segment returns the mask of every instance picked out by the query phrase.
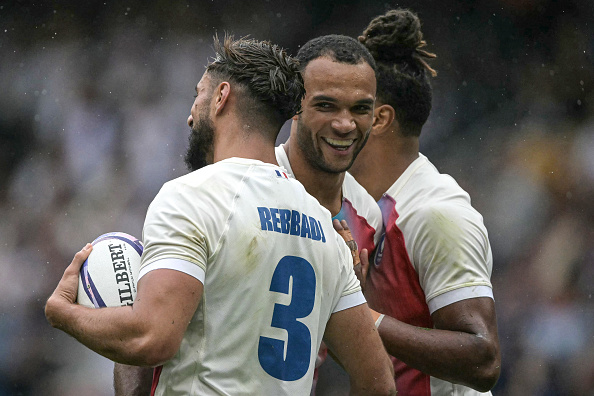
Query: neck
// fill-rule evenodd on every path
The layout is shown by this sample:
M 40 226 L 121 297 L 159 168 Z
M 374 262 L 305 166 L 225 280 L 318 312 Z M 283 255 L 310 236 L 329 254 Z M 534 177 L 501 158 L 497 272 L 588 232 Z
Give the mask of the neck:
M 295 143 L 291 145 L 291 138 L 289 138 L 284 147 L 289 159 L 292 170 L 295 178 L 301 182 L 308 193 L 316 198 L 320 204 L 330 211 L 332 216 L 338 215 L 342 205 L 342 185 L 345 177 L 344 172 L 338 173 L 330 173 L 314 168 L 306 161 L 304 156 L 300 151 L 299 146 Z
M 419 141 L 418 137 L 405 137 L 393 130 L 377 135 L 370 136 L 365 146 L 358 156 L 353 165 L 349 171 L 356 179 L 368 192 L 377 202 L 382 196 L 388 190 L 407 168 L 419 155 Z
M 234 157 L 259 160 L 268 163 L 277 164 L 274 151 L 275 145 L 275 141 L 271 136 L 274 134 L 261 131 L 257 131 L 252 127 L 243 123 L 238 124 L 234 123 L 230 123 L 224 127 L 224 133 L 215 133 L 214 148 L 214 162 Z

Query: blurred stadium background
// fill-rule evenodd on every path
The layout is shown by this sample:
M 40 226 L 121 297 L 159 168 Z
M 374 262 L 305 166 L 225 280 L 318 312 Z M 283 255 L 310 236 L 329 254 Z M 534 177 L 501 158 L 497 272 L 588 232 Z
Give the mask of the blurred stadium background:
M 336 33 L 357 36 L 372 18 L 393 7 L 409 7 L 420 15 L 429 50 L 439 55 L 432 64 L 439 74 L 434 80 L 433 112 L 423 132 L 421 150 L 445 173 L 451 174 L 471 195 L 475 207 L 484 215 L 494 253 L 493 279 L 504 365 L 494 395 L 594 395 L 594 125 L 594 3 L 590 0 L 514 0 L 373 2 L 360 0 L 306 1 L 145 1 L 135 0 L 74 2 L 0 1 L 0 354 L 0 395 L 112 395 L 110 362 L 89 351 L 46 323 L 42 307 L 75 252 L 86 242 L 107 231 L 123 231 L 139 237 L 146 208 L 164 181 L 186 173 L 182 159 L 189 131 L 186 122 L 195 85 L 211 52 L 211 36 L 225 31 L 274 41 L 295 54 L 300 44 L 318 35 Z M 337 394 L 325 387 L 319 395 Z

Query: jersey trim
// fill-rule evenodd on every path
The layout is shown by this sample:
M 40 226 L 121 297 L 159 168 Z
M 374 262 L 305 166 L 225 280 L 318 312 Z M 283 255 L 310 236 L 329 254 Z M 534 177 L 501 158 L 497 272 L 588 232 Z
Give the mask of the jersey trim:
M 439 295 L 428 301 L 429 312 L 432 314 L 437 310 L 451 304 L 462 300 L 474 298 L 487 297 L 494 299 L 492 289 L 488 286 L 481 285 L 477 286 L 469 286 L 460 288 Z
M 153 377 L 152 381 L 151 388 L 150 396 L 155 396 L 156 390 L 158 386 L 159 380 L 162 370 L 163 366 L 161 365 L 162 366 L 155 367 L 153 371 Z
M 200 267 L 194 263 L 184 260 L 172 258 L 165 258 L 153 262 L 143 267 L 140 271 L 139 275 L 139 279 L 143 277 L 147 273 L 154 270 L 161 269 L 170 269 L 179 271 L 187 274 L 195 278 L 204 284 L 205 278 L 205 271 Z
M 332 313 L 334 313 L 350 308 L 366 303 L 366 301 L 361 291 L 357 291 L 357 292 L 341 297 Z
M 290 164 L 287 153 L 284 148 L 284 144 L 281 144 L 275 148 L 275 154 L 277 158 L 277 162 L 279 163 L 279 167 L 280 167 L 288 172 L 287 173 L 293 177 L 294 177 L 294 174 L 290 165 Z

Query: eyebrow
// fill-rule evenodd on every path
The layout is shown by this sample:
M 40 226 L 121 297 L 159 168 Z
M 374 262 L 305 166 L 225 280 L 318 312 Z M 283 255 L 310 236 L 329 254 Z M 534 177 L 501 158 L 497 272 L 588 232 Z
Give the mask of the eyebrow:
M 336 102 L 338 101 L 334 98 L 329 96 L 323 95 L 317 95 L 312 98 L 312 100 L 319 101 L 323 101 Z
M 312 98 L 313 101 L 324 101 L 333 102 L 337 102 L 339 101 L 335 98 L 330 96 L 322 95 L 317 95 Z M 358 105 L 362 104 L 366 104 L 373 105 L 374 101 L 374 99 L 370 99 L 366 98 L 354 102 Z
M 358 101 L 357 100 L 356 104 L 364 104 L 373 105 L 375 101 L 374 99 L 362 99 Z

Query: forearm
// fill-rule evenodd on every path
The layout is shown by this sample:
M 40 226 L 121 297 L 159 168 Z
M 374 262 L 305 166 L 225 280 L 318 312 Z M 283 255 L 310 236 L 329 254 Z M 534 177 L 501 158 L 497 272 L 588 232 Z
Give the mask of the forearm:
M 455 331 L 435 329 L 428 329 L 412 326 L 387 316 L 382 321 L 378 330 L 388 353 L 410 366 L 432 376 L 471 387 L 478 390 L 485 391 L 493 386 L 498 376 L 499 370 L 499 359 L 497 349 L 493 347 L 493 341 L 484 335 Z
M 93 248 L 88 243 L 81 251 L 77 252 L 45 306 L 46 318 L 52 326 L 67 333 L 92 350 L 116 362 L 134 366 L 157 366 L 172 358 L 178 351 L 188 325 L 200 301 L 204 286 L 198 279 L 179 271 L 164 269 L 152 270 L 140 280 L 134 305 L 122 307 L 93 309 L 76 304 L 76 300 L 80 267 Z
M 146 396 L 150 394 L 153 373 L 153 369 L 151 368 L 132 366 L 115 363 L 114 368 L 114 386 L 115 396 Z
M 367 304 L 363 304 L 333 314 L 327 324 L 324 339 L 328 347 L 349 375 L 351 395 L 390 395 L 395 394 L 394 372 L 391 361 L 384 348 L 373 323 Z
M 372 395 L 393 396 L 398 394 L 396 387 L 393 384 L 393 377 L 387 377 L 385 378 L 379 378 L 376 387 L 362 386 L 356 382 L 351 378 L 349 388 L 349 396 L 363 396 Z
M 145 346 L 149 345 L 147 326 L 137 319 L 131 306 L 112 308 L 93 309 L 74 304 L 68 304 L 53 297 L 48 300 L 46 307 L 46 314 L 51 325 L 65 332 L 75 338 L 90 349 L 107 358 L 117 362 L 132 365 L 142 366 L 158 364 L 154 358 L 154 354 Z

